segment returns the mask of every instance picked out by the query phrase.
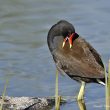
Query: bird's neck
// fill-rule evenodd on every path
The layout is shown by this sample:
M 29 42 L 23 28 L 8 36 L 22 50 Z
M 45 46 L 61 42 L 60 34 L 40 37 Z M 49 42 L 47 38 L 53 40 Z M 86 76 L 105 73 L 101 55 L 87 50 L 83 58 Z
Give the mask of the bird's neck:
M 47 40 L 49 48 L 51 52 L 61 47 L 62 47 L 63 39 L 64 39 L 63 36 L 53 36 L 55 37 L 48 36 L 48 39 Z

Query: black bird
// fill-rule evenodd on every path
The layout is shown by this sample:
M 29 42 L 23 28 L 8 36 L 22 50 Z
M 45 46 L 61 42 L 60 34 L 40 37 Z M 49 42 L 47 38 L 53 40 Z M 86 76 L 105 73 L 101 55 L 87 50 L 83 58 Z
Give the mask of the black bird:
M 70 23 L 64 20 L 62 20 L 52 26 L 48 33 L 47 41 L 49 49 L 52 55 L 55 62 L 56 66 L 60 73 L 65 73 L 71 78 L 81 83 L 82 84 L 78 95 L 77 100 L 79 100 L 83 99 L 84 95 L 85 85 L 85 83 L 89 83 L 93 82 L 96 83 L 105 84 L 104 66 L 100 56 L 97 52 L 88 42 L 75 32 L 75 30 L 74 26 Z

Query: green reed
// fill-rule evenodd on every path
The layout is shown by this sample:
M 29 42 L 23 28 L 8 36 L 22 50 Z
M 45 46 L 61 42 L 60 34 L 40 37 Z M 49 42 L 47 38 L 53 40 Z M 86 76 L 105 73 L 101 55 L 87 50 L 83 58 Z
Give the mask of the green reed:
M 110 61 L 109 59 L 108 70 L 108 74 L 107 76 L 106 68 L 104 66 L 105 70 L 105 77 L 106 87 L 105 85 L 106 91 L 106 110 L 110 110 Z
M 4 89 L 2 95 L 2 99 L 0 107 L 0 110 L 2 110 L 4 102 L 6 92 L 6 88 L 7 88 L 9 81 L 7 77 L 4 87 Z
M 60 110 L 60 102 L 61 98 L 58 94 L 58 70 L 56 70 L 56 77 L 55 90 L 55 110 Z

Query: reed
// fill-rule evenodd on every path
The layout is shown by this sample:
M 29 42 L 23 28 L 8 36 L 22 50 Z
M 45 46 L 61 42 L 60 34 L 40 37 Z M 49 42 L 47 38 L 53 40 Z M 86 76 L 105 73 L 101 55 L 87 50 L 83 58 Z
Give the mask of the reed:
M 9 80 L 7 78 L 4 86 L 4 89 L 2 95 L 2 101 L 0 106 L 0 110 L 2 110 L 5 97 L 6 91 L 7 85 L 8 87 Z
M 105 70 L 105 81 L 106 79 L 105 83 L 106 81 L 106 87 L 105 85 L 106 91 L 105 89 L 106 93 L 105 91 L 106 95 L 106 110 L 110 110 L 110 61 L 109 59 L 108 70 L 108 74 L 107 76 L 106 68 L 104 66 Z
M 55 110 L 60 110 L 60 104 L 61 98 L 58 93 L 58 70 L 56 68 L 56 76 L 55 89 Z

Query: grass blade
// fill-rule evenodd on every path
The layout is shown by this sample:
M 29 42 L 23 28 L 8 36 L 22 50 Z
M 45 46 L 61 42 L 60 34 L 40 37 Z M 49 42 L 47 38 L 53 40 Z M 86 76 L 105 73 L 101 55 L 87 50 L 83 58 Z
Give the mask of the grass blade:
M 110 110 L 110 61 L 109 59 L 108 70 L 108 74 L 107 76 L 106 70 L 105 68 L 105 73 L 106 85 L 106 110 Z
M 55 110 L 60 110 L 60 102 L 61 98 L 58 94 L 58 70 L 56 68 L 56 77 L 55 90 Z
M 108 109 L 109 110 L 110 110 L 110 61 L 109 59 L 108 71 L 108 78 L 107 85 L 108 97 L 108 107 L 107 105 Z
M 2 101 L 0 106 L 0 110 L 2 110 L 5 97 L 6 91 L 7 86 L 9 82 L 8 78 L 5 83 L 4 89 L 2 95 Z

